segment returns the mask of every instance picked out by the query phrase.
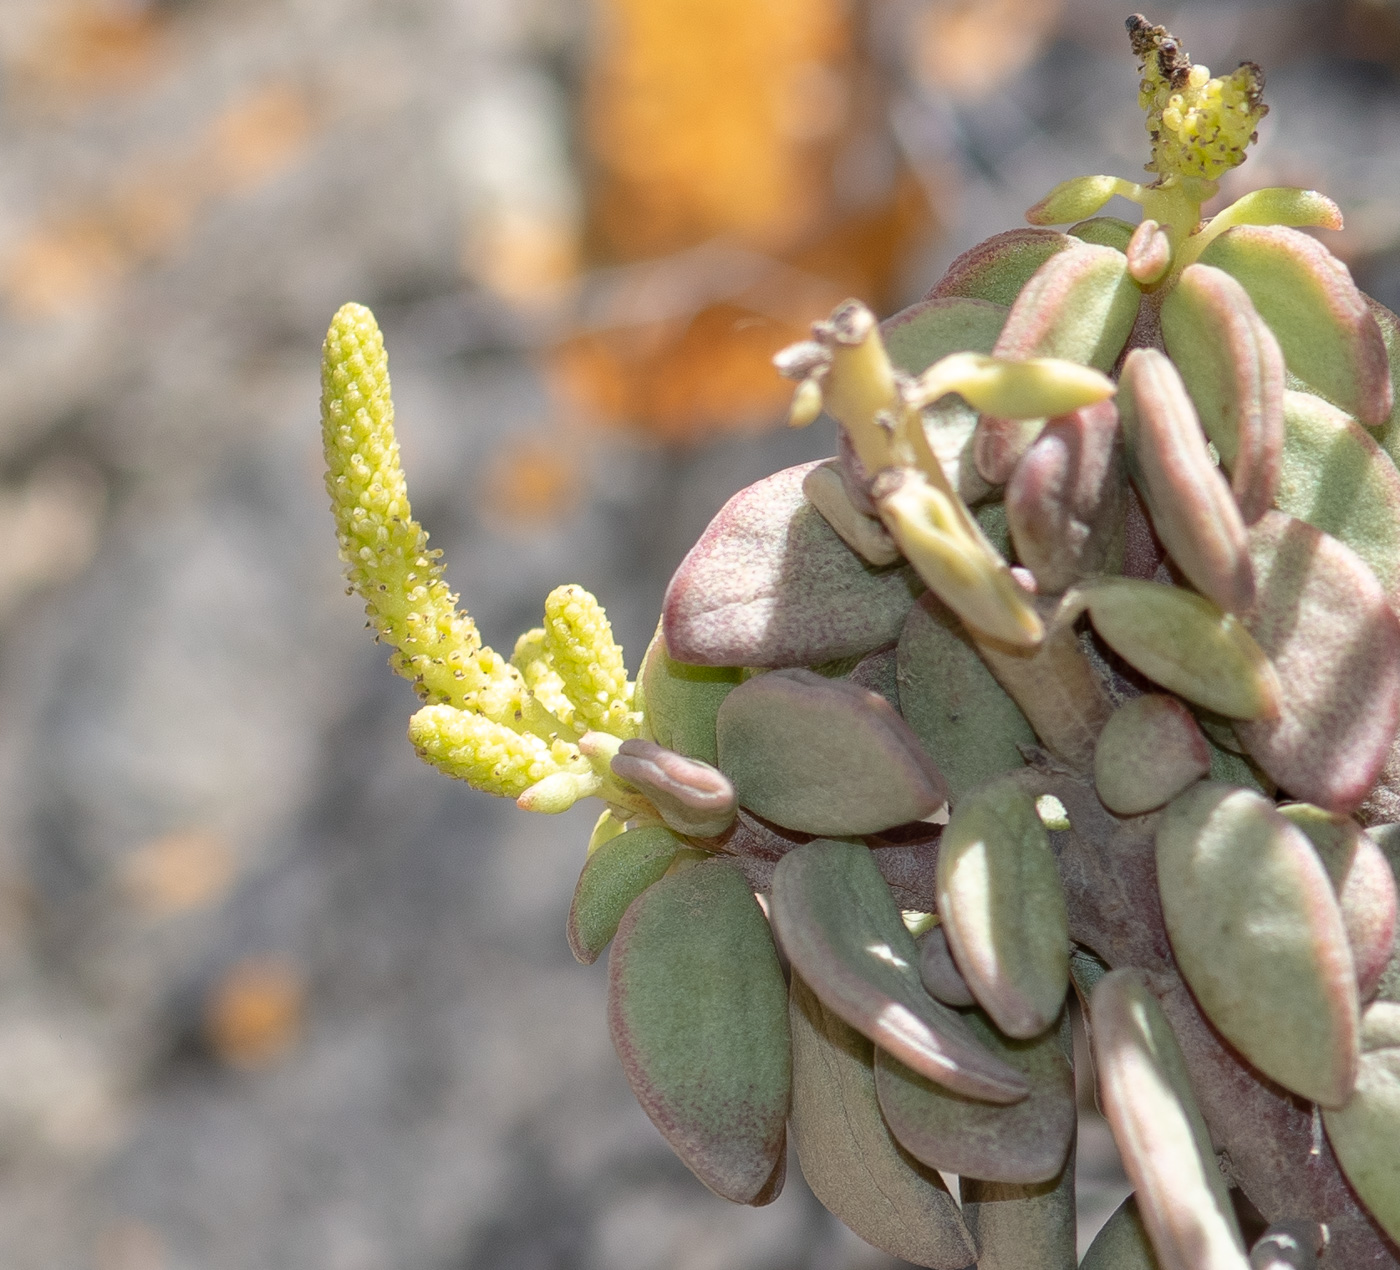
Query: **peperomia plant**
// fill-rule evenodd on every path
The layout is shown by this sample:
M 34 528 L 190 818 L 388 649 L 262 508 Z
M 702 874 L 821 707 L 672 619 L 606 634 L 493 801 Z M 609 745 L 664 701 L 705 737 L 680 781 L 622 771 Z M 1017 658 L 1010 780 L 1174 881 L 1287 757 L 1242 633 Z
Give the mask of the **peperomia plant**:
M 959 258 L 926 299 L 882 324 L 853 300 L 776 359 L 797 386 L 792 423 L 827 412 L 840 424 L 840 454 L 774 475 L 735 495 L 679 566 L 635 683 L 598 602 L 576 585 L 557 588 L 508 661 L 482 645 L 411 513 L 398 460 L 383 341 L 368 309 L 344 306 L 324 346 L 324 439 L 341 550 L 374 625 L 424 702 L 408 729 L 419 754 L 446 772 L 534 811 L 557 812 L 590 795 L 603 802 L 568 918 L 567 939 L 581 962 L 610 947 L 608 1023 L 636 1097 L 681 1158 L 713 1192 L 742 1204 L 768 1203 L 783 1185 L 788 1140 L 816 1196 L 868 1242 L 928 1268 L 1073 1268 L 1075 1095 L 1066 998 L 1076 992 L 1088 1027 L 1099 1096 L 1135 1189 L 1086 1254 L 1092 1270 L 1400 1266 L 1400 962 L 1394 943 L 1400 836 L 1400 414 L 1393 390 L 1400 320 L 1365 295 L 1306 227 L 1340 228 L 1336 205 L 1311 190 L 1260 189 L 1203 221 L 1217 178 L 1241 161 L 1264 109 L 1257 66 L 1212 79 L 1163 29 L 1130 19 L 1152 144 L 1151 185 L 1097 175 L 1063 182 L 1027 214 L 1036 227 L 999 234 Z M 1143 206 L 1138 225 L 1096 214 L 1116 194 Z M 1248 1252 L 1237 1211 L 1269 1227 Z M 959 1204 L 939 1174 L 960 1176 Z

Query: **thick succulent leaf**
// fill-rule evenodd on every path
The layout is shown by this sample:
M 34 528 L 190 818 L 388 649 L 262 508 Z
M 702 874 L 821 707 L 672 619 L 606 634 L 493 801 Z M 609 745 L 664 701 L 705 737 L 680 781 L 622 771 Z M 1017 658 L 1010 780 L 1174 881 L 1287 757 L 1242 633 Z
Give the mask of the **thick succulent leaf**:
M 1135 224 L 1116 217 L 1102 216 L 1081 221 L 1067 231 L 1069 235 L 1083 242 L 1112 248 L 1126 253 L 1127 246 L 1137 228 Z
M 1130 471 L 1149 511 L 1155 531 L 1176 565 L 1200 592 L 1228 613 L 1243 612 L 1253 604 L 1255 586 L 1245 525 L 1238 506 L 1211 460 L 1196 412 L 1177 369 L 1166 356 L 1154 349 L 1133 349 L 1124 361 L 1118 397 Z
M 938 922 L 918 940 L 920 978 L 926 990 L 936 999 L 947 1005 L 957 1008 L 969 1007 L 975 1004 L 975 999 L 954 960 L 942 924 Z
M 1103 804 L 1118 815 L 1137 815 L 1162 806 L 1211 770 L 1210 746 L 1191 712 L 1175 698 L 1151 693 L 1127 702 L 1112 715 L 1100 735 L 1095 753 L 1095 787 Z
M 1134 579 L 1115 578 L 1096 581 L 1084 589 L 1087 610 L 1098 634 L 1130 665 L 1163 687 L 1205 708 L 1236 719 L 1262 718 L 1275 714 L 1279 706 L 1279 683 L 1265 653 L 1243 624 L 1204 598 L 1182 589 Z
M 1378 427 L 1377 438 L 1382 447 L 1393 460 L 1400 464 L 1400 385 L 1396 384 L 1400 377 L 1400 317 L 1379 302 L 1363 294 L 1367 306 L 1380 329 L 1390 368 L 1392 387 L 1392 410 L 1390 416 Z
M 1153 286 L 1164 277 L 1172 263 L 1170 239 L 1166 231 L 1155 220 L 1148 218 L 1139 224 L 1123 250 L 1127 258 L 1129 272 L 1135 281 L 1145 287 Z
M 1400 1241 L 1400 1134 L 1400 1004 L 1379 1001 L 1368 1008 L 1362 1027 L 1362 1053 L 1352 1101 L 1340 1109 L 1323 1110 L 1323 1119 L 1331 1145 L 1347 1177 L 1371 1213 L 1393 1240 Z
M 918 737 L 882 697 L 846 681 L 826 679 L 807 670 L 787 670 L 754 677 L 726 697 L 717 716 L 719 768 L 731 779 L 742 806 L 784 827 L 813 834 L 862 834 L 925 818 L 945 804 L 948 792 L 938 769 L 919 744 Z
M 1209 221 L 1204 233 L 1213 238 L 1219 233 L 1236 225 L 1281 225 L 1297 227 L 1314 227 L 1338 230 L 1343 229 L 1343 216 L 1335 201 L 1317 191 L 1291 187 L 1266 187 L 1247 193 L 1229 205 Z
M 1352 955 L 1360 1000 L 1365 1003 L 1375 995 L 1394 950 L 1397 912 L 1396 882 L 1381 846 L 1352 819 L 1302 802 L 1278 807 L 1281 814 L 1306 834 L 1320 858 L 1336 894 Z
M 737 808 L 735 791 L 730 781 L 714 766 L 679 754 L 650 741 L 631 739 L 623 742 L 611 764 L 612 774 L 643 792 L 668 826 L 680 834 L 702 838 L 718 837 L 734 822 Z
M 1290 795 L 1334 811 L 1350 811 L 1359 805 L 1381 771 L 1400 722 L 1400 626 L 1373 574 L 1346 545 L 1310 525 L 1273 511 L 1250 529 L 1251 553 L 1259 586 L 1257 606 L 1244 623 L 1272 662 L 1280 685 L 1278 716 L 1235 725 L 1248 754 Z
M 1400 614 L 1400 471 L 1372 437 L 1344 412 L 1311 393 L 1286 392 L 1284 399 L 1285 432 L 1281 478 L 1276 497 L 1277 508 L 1326 532 L 1349 546 L 1375 574 L 1393 610 Z
M 896 367 L 916 376 L 947 355 L 961 350 L 990 354 L 1005 323 L 1009 310 L 1008 306 L 974 298 L 949 296 L 922 300 L 881 323 L 881 332 L 889 358 Z
M 1133 326 L 1142 295 L 1128 274 L 1125 255 L 1111 248 L 1086 244 L 1049 257 L 1018 293 L 993 351 L 994 356 L 1019 360 L 1035 357 L 1052 357 L 1088 365 L 1107 372 L 1114 366 Z
M 1205 432 L 1218 450 L 1223 467 L 1231 473 L 1233 491 L 1246 524 L 1255 522 L 1273 502 L 1279 479 L 1283 442 L 1284 360 L 1276 337 L 1254 308 L 1242 285 L 1223 270 L 1199 264 L 1186 268 L 1162 305 L 1161 322 L 1166 348 L 1181 375 Z
M 1161 1270 L 1157 1260 L 1137 1206 L 1135 1196 L 1130 1194 L 1102 1227 L 1087 1250 L 1078 1270 Z
M 876 1097 L 873 1044 L 824 1005 L 798 975 L 791 976 L 790 1019 L 793 1053 L 793 1100 L 789 1127 L 805 1180 L 824 1206 L 867 1242 L 896 1257 L 933 1270 L 964 1270 L 976 1261 L 977 1252 L 956 1203 L 938 1173 L 912 1159 L 893 1138 L 882 1117 Z
M 1124 519 L 1126 484 L 1116 406 L 1108 401 L 1051 420 L 1018 462 L 1005 491 L 1005 509 L 1018 560 L 1033 573 L 1040 593 L 1057 595 L 1077 581 L 1102 570 Z
M 1209 782 L 1184 793 L 1169 806 L 1157 830 L 1157 866 L 1164 920 L 1181 972 L 1213 1025 L 1259 1070 L 1293 1092 L 1327 1106 L 1340 1106 L 1348 1099 L 1356 1071 L 1359 1011 L 1355 970 L 1340 907 L 1326 871 L 1307 837 L 1260 794 Z
M 923 1075 L 967 1095 L 998 1103 L 1015 1102 L 1029 1094 L 1024 1076 L 982 1046 L 962 1018 L 930 997 L 919 980 L 917 950 L 873 858 L 879 854 L 860 845 L 819 839 L 784 855 L 774 872 L 770 912 L 773 928 L 793 967 L 828 1008 L 869 1039 Z
M 1031 228 L 1013 230 L 993 235 L 954 260 L 941 280 L 931 289 L 926 299 L 961 297 L 978 299 L 1009 307 L 1014 302 L 1028 281 L 1046 261 L 1056 254 L 1077 248 L 1080 244 L 1068 235 L 1048 229 Z
M 861 659 L 846 677 L 852 684 L 881 696 L 895 709 L 899 709 L 899 697 L 897 675 L 897 647 L 890 647 L 872 653 Z
M 791 1059 L 785 983 L 766 920 L 738 867 L 717 859 L 670 875 L 647 890 L 626 912 L 610 955 L 608 1017 L 613 1040 L 634 1095 L 684 1163 L 715 1193 L 741 1204 L 777 1198 L 770 1182 L 783 1156 L 791 1086 Z
M 1034 1040 L 1011 1041 L 1003 1037 L 981 1012 L 973 1010 L 961 1016 L 986 1047 L 1024 1075 L 1031 1091 L 1027 1098 L 1012 1105 L 996 1105 L 955 1093 L 922 1077 L 881 1049 L 876 1050 L 875 1081 L 880 1104 L 889 1128 L 901 1145 L 920 1161 L 938 1170 L 993 1181 L 1029 1184 L 1055 1180 L 1066 1162 L 1076 1125 L 1074 1077 L 1053 1029 Z
M 1180 1047 L 1140 971 L 1121 969 L 1110 972 L 1095 987 L 1090 1005 L 1091 1037 L 1102 1106 L 1111 1126 L 1161 1270 L 1248 1270 L 1244 1249 L 1224 1179 L 1191 1088 Z
M 686 556 L 669 584 L 663 604 L 663 631 L 671 656 L 697 665 L 762 667 L 808 665 L 863 653 L 895 639 L 922 583 L 908 566 L 876 569 L 854 554 L 803 495 L 802 481 L 815 464 L 805 464 L 769 476 L 732 497 Z
M 1278 338 L 1289 370 L 1318 393 L 1369 425 L 1379 425 L 1390 417 L 1393 401 L 1389 367 L 1380 328 L 1348 271 L 1319 241 L 1295 229 L 1279 226 L 1241 225 L 1226 231 L 1203 251 L 1200 262 L 1222 269 L 1242 283 L 1257 310 Z
M 960 1178 L 963 1217 L 979 1249 L 978 1270 L 1074 1270 L 1076 1259 L 1076 1216 L 1074 1156 L 1073 1151 L 1059 1177 L 1040 1184 L 1003 1183 L 967 1177 Z
M 1025 1039 L 1044 1033 L 1058 1017 L 1068 985 L 1069 935 L 1065 901 L 1048 836 L 1031 795 L 1011 780 L 997 780 L 969 792 L 957 804 L 940 843 L 938 867 L 938 911 L 956 962 L 977 1001 L 1008 1036 Z
M 900 554 L 898 547 L 880 520 L 856 508 L 849 496 L 838 459 L 830 459 L 818 465 L 808 472 L 803 483 L 804 495 L 848 546 L 871 566 L 884 566 L 896 561 Z
M 675 834 L 660 825 L 632 829 L 606 841 L 590 854 L 577 882 L 567 920 L 566 933 L 573 956 L 582 964 L 592 964 L 611 940 L 626 910 L 639 895 L 664 875 L 683 844 Z
M 697 666 L 670 658 L 663 633 L 659 627 L 648 649 L 638 679 L 643 702 L 645 726 L 653 738 L 664 747 L 711 764 L 717 761 L 715 721 L 720 704 L 728 693 L 743 680 L 743 670 L 738 667 Z
M 1400 878 L 1400 824 L 1394 823 L 1374 824 L 1366 830 L 1367 834 L 1379 847 L 1391 869 L 1393 886 Z M 1376 994 L 1378 999 L 1400 1003 L 1400 938 L 1393 945 L 1390 958 L 1381 975 Z
M 900 711 L 946 779 L 952 799 L 991 777 L 1023 765 L 1019 746 L 1035 744 L 1035 735 L 1023 714 L 989 671 L 960 622 L 931 596 L 925 596 L 911 609 L 896 651 Z

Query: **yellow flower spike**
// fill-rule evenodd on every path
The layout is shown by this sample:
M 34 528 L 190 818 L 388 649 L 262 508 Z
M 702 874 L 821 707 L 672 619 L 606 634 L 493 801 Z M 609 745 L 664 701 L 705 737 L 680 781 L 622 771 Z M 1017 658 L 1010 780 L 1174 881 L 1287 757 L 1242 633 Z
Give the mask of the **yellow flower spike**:
M 526 790 L 548 777 L 567 775 L 596 780 L 586 760 L 579 756 L 575 747 L 557 741 L 552 743 L 529 732 L 519 732 L 476 713 L 446 705 L 429 705 L 416 712 L 409 723 L 409 737 L 420 757 L 449 775 L 464 780 L 484 792 L 518 799 Z
M 1247 61 L 1228 76 L 1211 77 L 1208 67 L 1192 65 L 1188 55 L 1164 28 L 1151 25 L 1138 14 L 1127 21 L 1133 50 L 1142 62 L 1139 104 L 1147 113 L 1147 128 L 1153 142 L 1153 158 L 1146 170 L 1157 172 L 1164 181 L 1173 177 L 1211 182 L 1244 161 L 1246 147 L 1256 139 L 1256 128 L 1268 110 L 1261 100 L 1264 78 L 1261 68 Z
M 577 711 L 576 725 L 625 739 L 637 736 L 640 719 L 631 709 L 633 686 L 628 682 L 621 647 L 615 642 L 605 612 L 594 596 L 579 586 L 571 584 L 555 588 L 545 601 L 544 649 L 564 691 Z
M 1057 416 L 1111 397 L 1115 389 L 1112 379 L 1089 367 L 1057 358 L 1001 359 L 982 354 L 963 352 L 948 355 L 927 369 L 916 381 L 911 400 L 922 407 L 950 392 L 958 393 L 974 408 L 1000 417 L 1018 419 Z
M 545 628 L 539 627 L 523 633 L 517 641 L 511 662 L 520 672 L 527 686 L 536 699 L 567 728 L 574 729 L 576 711 L 574 706 L 565 693 L 563 681 L 554 668 L 545 646 Z

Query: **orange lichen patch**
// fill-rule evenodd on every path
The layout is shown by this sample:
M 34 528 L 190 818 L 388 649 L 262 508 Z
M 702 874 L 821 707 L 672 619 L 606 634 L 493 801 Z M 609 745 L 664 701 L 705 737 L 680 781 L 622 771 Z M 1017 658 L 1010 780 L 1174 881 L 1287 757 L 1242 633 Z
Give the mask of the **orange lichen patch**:
M 580 504 L 585 480 L 576 446 L 561 439 L 539 436 L 511 439 L 502 444 L 490 460 L 480 483 L 476 504 L 489 525 L 510 530 L 548 528 L 567 518 Z
M 924 0 L 915 20 L 912 48 L 915 70 L 930 87 L 958 97 L 975 98 L 988 93 L 1033 61 L 1057 26 L 1063 6 L 1062 0 Z
M 289 83 L 277 82 L 260 87 L 226 106 L 181 153 L 139 158 L 117 173 L 107 189 L 98 193 L 85 210 L 34 227 L 0 264 L 0 292 L 16 317 L 40 321 L 80 311 L 103 301 L 124 278 L 143 265 L 178 251 L 208 207 L 222 199 L 244 195 L 281 175 L 301 157 L 314 134 L 316 119 L 306 96 Z
M 122 890 L 134 903 L 151 916 L 164 917 L 207 907 L 218 900 L 226 893 L 235 873 L 234 857 L 229 845 L 221 838 L 210 832 L 191 830 L 168 834 L 144 844 L 131 853 L 122 864 L 120 878 Z
M 473 219 L 462 245 L 462 268 L 469 277 L 477 279 L 509 303 L 526 307 L 556 298 L 561 287 L 577 275 L 579 244 L 574 224 L 557 218 L 506 211 Z
M 34 102 L 49 109 L 79 106 L 106 94 L 137 89 L 149 83 L 168 61 L 169 47 L 167 23 L 155 8 L 113 0 L 71 0 L 51 4 L 45 17 L 11 63 L 7 96 L 25 102 Z
M 301 1036 L 305 1003 L 305 984 L 297 969 L 286 960 L 271 958 L 249 958 L 233 966 L 213 991 L 206 1010 L 205 1029 L 210 1046 L 223 1061 L 235 1067 L 250 1069 L 267 1066 L 285 1055 Z
M 731 235 L 766 250 L 781 250 L 817 226 L 825 208 L 826 143 L 844 122 L 851 35 L 848 7 L 836 0 L 609 0 L 601 6 L 597 50 L 586 91 L 585 134 L 595 169 L 590 198 L 593 237 L 605 258 L 635 260 L 672 251 L 717 235 Z

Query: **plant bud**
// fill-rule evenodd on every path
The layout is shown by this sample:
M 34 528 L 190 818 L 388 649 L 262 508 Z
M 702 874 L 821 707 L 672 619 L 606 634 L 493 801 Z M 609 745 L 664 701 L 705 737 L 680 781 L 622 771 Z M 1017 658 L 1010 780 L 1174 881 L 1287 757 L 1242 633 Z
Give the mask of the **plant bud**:
M 670 828 L 683 835 L 712 839 L 723 833 L 734 821 L 737 803 L 734 789 L 727 777 L 709 764 L 688 758 L 648 741 L 634 739 L 623 742 L 611 765 L 613 774 L 644 793 Z
M 1120 179 L 1109 176 L 1081 176 L 1061 182 L 1024 214 L 1031 225 L 1043 226 L 1072 223 L 1092 216 L 1100 210 L 1117 191 Z
M 1164 277 L 1171 266 L 1172 258 L 1170 239 L 1157 222 L 1149 218 L 1142 221 L 1135 230 L 1125 249 L 1129 273 L 1137 283 L 1145 287 L 1154 285 Z

